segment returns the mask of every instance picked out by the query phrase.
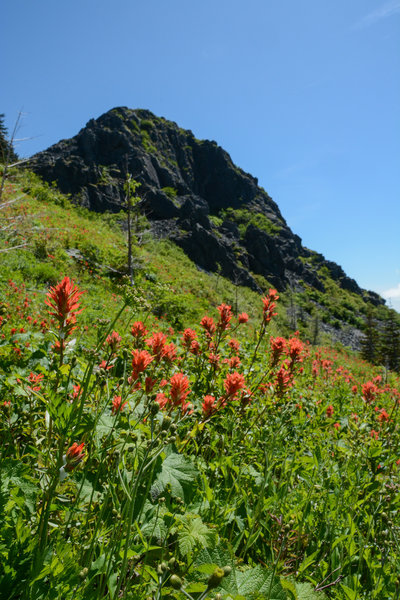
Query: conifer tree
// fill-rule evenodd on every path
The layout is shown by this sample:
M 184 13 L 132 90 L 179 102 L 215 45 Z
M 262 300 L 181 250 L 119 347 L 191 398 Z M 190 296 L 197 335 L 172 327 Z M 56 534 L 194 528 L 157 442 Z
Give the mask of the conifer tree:
M 8 131 L 4 122 L 5 116 L 3 112 L 0 116 L 0 163 L 6 164 L 17 161 L 18 157 L 13 148 L 12 142 L 8 141 Z
M 376 320 L 371 307 L 368 307 L 363 331 L 364 335 L 363 339 L 361 341 L 361 354 L 364 359 L 371 363 L 375 364 L 379 358 L 379 332 Z
M 381 337 L 381 341 L 379 350 L 380 360 L 390 370 L 399 372 L 400 368 L 400 328 L 399 317 L 393 309 L 390 309 L 388 317 L 385 321 Z

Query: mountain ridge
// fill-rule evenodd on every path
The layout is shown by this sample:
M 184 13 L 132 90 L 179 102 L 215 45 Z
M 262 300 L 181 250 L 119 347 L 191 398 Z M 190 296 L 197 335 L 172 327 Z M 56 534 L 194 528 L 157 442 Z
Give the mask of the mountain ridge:
M 196 139 L 192 131 L 180 128 L 176 123 L 156 116 L 148 110 L 117 107 L 88 122 L 73 138 L 61 141 L 31 158 L 30 167 L 49 183 L 55 181 L 62 192 L 70 194 L 76 202 L 99 212 L 120 210 L 123 206 L 125 177 L 128 172 L 140 183 L 143 208 L 158 236 L 166 235 L 181 247 L 198 266 L 209 271 L 218 271 L 238 283 L 260 291 L 260 276 L 281 291 L 290 286 L 308 285 L 322 292 L 326 290 L 318 271 L 324 265 L 334 280 L 343 288 L 359 295 L 376 306 L 386 303 L 378 294 L 361 289 L 355 280 L 347 276 L 341 267 L 323 256 L 302 246 L 301 239 L 289 228 L 276 203 L 258 183 L 257 178 L 237 167 L 227 152 L 214 141 Z

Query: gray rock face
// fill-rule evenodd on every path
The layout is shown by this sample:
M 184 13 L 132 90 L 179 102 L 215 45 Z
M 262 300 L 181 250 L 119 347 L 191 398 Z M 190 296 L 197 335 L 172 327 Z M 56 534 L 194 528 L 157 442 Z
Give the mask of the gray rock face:
M 123 184 L 128 173 L 141 183 L 142 206 L 157 235 L 166 235 L 183 248 L 190 258 L 207 271 L 219 270 L 237 283 L 259 290 L 256 276 L 261 275 L 281 292 L 290 283 L 303 281 L 320 291 L 325 291 L 323 281 L 318 271 L 324 265 L 331 276 L 344 289 L 366 297 L 355 281 L 346 276 L 342 268 L 322 256 L 303 247 L 300 238 L 289 229 L 277 205 L 259 185 L 257 179 L 234 165 L 229 155 L 213 141 L 198 141 L 191 131 L 179 128 L 176 123 L 157 117 L 147 110 L 136 110 L 120 107 L 111 110 L 96 120 L 92 119 L 73 139 L 61 141 L 47 150 L 32 157 L 30 167 L 49 182 L 56 181 L 62 192 L 70 194 L 74 200 L 95 211 L 120 211 L 124 199 Z M 368 292 L 368 300 L 377 305 L 385 302 L 378 295 Z

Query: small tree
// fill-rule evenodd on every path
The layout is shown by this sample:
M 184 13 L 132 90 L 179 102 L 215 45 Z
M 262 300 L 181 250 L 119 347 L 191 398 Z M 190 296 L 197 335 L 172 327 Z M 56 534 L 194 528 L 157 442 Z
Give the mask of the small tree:
M 371 307 L 368 307 L 363 331 L 364 337 L 361 341 L 361 354 L 363 358 L 371 363 L 376 363 L 378 359 L 379 343 L 379 333 L 377 323 Z
M 16 162 L 18 159 L 18 157 L 14 150 L 13 146 L 13 142 L 15 134 L 18 124 L 20 118 L 18 117 L 11 141 L 8 140 L 8 131 L 4 123 L 5 116 L 3 112 L 0 116 L 0 162 L 4 164 L 8 164 L 10 162 Z
M 125 205 L 127 213 L 128 252 L 128 273 L 131 284 L 133 285 L 133 252 L 132 248 L 133 240 L 133 235 L 138 232 L 139 226 L 139 205 L 141 198 L 136 195 L 136 190 L 141 184 L 138 182 L 129 174 L 126 179 L 124 186 L 125 198 Z M 133 222 L 133 217 L 136 220 Z
M 388 368 L 393 371 L 399 371 L 400 367 L 400 328 L 399 319 L 396 312 L 392 309 L 389 312 L 388 318 L 385 321 L 382 333 L 379 353 L 380 361 Z

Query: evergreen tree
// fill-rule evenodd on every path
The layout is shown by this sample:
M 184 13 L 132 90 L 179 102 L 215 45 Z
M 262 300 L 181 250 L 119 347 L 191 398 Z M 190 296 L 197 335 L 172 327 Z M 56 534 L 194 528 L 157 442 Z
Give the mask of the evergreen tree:
M 361 354 L 364 359 L 371 363 L 375 364 L 379 358 L 379 332 L 376 320 L 371 307 L 368 307 L 363 331 L 364 337 L 361 341 Z
M 13 148 L 12 143 L 8 139 L 8 131 L 4 123 L 5 115 L 0 113 L 0 163 L 6 164 L 18 161 L 18 157 Z
M 388 317 L 385 321 L 381 338 L 381 342 L 379 350 L 380 358 L 381 361 L 388 369 L 399 372 L 400 368 L 400 328 L 399 317 L 395 311 L 391 309 Z

